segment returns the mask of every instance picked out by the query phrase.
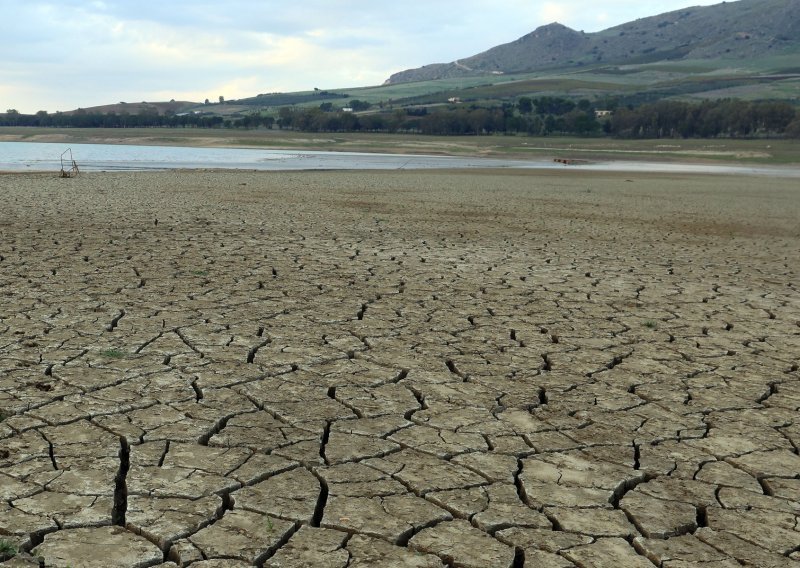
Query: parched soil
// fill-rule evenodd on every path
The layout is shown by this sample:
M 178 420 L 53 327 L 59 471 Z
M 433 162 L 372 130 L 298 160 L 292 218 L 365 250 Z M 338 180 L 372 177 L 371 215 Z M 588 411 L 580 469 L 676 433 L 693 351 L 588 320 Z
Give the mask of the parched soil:
M 8 566 L 43 566 L 344 567 L 676 567 L 797 566 L 800 559 L 800 192 L 795 179 L 583 173 L 567 171 L 372 172 L 189 172 L 92 174 L 64 180 L 50 175 L 0 175 L 0 559 L 22 550 Z

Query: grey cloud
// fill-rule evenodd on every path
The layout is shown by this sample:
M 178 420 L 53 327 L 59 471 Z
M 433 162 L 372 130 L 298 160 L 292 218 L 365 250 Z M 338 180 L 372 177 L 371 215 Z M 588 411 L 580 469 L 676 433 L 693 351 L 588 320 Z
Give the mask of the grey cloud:
M 665 0 L 648 5 L 630 0 L 608 0 L 599 7 L 588 0 L 414 0 L 374 3 L 352 0 L 259 1 L 255 0 L 66 0 L 59 2 L 36 0 L 0 0 L 0 13 L 14 15 L 0 20 L 0 85 L 14 85 L 16 90 L 5 89 L 0 108 L 20 108 L 25 100 L 36 107 L 56 110 L 109 102 L 122 98 L 149 98 L 148 93 L 209 91 L 210 97 L 219 85 L 258 85 L 252 93 L 225 93 L 231 98 L 267 92 L 279 85 L 283 91 L 312 85 L 342 87 L 363 85 L 364 76 L 377 83 L 396 71 L 429 63 L 453 61 L 517 38 L 545 23 L 546 6 L 568 6 L 576 20 L 562 23 L 589 31 L 600 10 L 608 14 L 608 26 L 641 16 L 713 0 Z M 287 63 L 294 48 L 310 60 Z M 332 67 L 336 54 L 344 64 Z M 35 101 L 28 93 L 39 93 Z

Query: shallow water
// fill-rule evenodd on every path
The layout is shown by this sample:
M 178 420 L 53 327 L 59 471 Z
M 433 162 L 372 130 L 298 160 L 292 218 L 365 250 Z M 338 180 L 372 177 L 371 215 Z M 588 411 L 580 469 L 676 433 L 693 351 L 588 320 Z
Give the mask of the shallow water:
M 538 162 L 458 157 L 335 152 L 221 148 L 88 144 L 72 144 L 9 142 L 0 142 L 0 170 L 14 171 L 33 170 L 48 170 L 59 171 L 61 167 L 60 155 L 69 147 L 75 160 L 83 171 L 147 170 L 216 168 L 270 170 L 370 169 L 427 169 L 495 167 L 556 167 L 545 161 Z
M 623 161 L 589 162 L 567 166 L 548 160 L 520 160 L 468 157 L 454 157 L 369 153 L 220 148 L 96 144 L 79 144 L 20 142 L 0 142 L 0 171 L 59 171 L 61 167 L 61 154 L 70 148 L 74 159 L 82 171 L 128 171 L 213 168 L 219 169 L 286 170 L 376 170 L 500 168 L 531 169 L 565 169 L 601 171 L 763 175 L 785 177 L 800 177 L 800 167 L 759 167 Z

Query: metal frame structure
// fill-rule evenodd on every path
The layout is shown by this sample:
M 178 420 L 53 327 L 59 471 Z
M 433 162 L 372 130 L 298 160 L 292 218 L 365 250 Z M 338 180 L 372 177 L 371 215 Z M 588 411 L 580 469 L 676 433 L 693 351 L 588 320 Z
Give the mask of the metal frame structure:
M 67 178 L 76 177 L 80 172 L 77 163 L 73 158 L 71 148 L 67 148 L 61 155 L 61 166 L 60 177 Z M 66 154 L 69 154 L 69 158 L 65 159 Z

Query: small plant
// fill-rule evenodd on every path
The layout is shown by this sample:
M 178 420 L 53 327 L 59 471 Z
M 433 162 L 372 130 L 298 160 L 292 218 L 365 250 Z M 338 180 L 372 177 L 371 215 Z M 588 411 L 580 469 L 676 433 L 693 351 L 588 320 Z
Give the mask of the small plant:
M 6 560 L 16 556 L 18 551 L 16 546 L 12 543 L 4 539 L 0 539 L 0 561 Z
M 114 349 L 108 349 L 101 352 L 101 356 L 109 358 L 116 359 L 124 358 L 126 354 L 120 350 Z
M 648 328 L 649 329 L 656 329 L 657 327 L 657 325 L 655 321 L 649 320 L 644 323 L 644 326 Z
M 271 517 L 267 516 L 266 519 L 266 523 L 267 529 L 269 533 L 273 533 L 275 529 L 273 521 Z
M 205 276 L 208 274 L 207 271 L 200 270 L 196 270 L 192 272 L 193 275 L 200 276 Z

